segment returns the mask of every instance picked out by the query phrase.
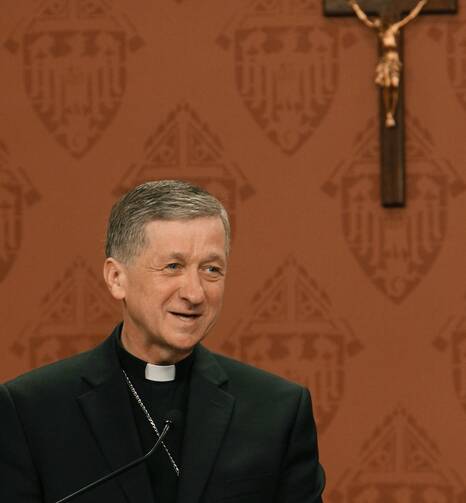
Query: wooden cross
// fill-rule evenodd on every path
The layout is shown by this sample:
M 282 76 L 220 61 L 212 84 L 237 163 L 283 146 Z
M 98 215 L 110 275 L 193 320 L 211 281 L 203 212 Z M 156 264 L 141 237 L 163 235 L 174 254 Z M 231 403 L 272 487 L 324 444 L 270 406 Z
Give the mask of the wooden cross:
M 379 81 L 384 79 L 384 72 L 382 55 L 388 51 L 383 46 L 379 28 L 379 64 L 377 68 L 377 82 L 381 87 L 379 105 L 381 111 L 380 118 L 380 130 L 381 190 L 382 206 L 387 207 L 405 207 L 405 166 L 404 143 L 404 99 L 403 84 L 406 65 L 403 56 L 403 32 L 401 26 L 396 38 L 397 44 L 396 52 L 403 65 L 400 69 L 398 87 L 389 89 Z M 419 0 L 356 0 L 359 8 L 359 15 L 348 0 L 323 0 L 324 6 L 324 15 L 329 16 L 351 16 L 356 14 L 368 26 L 378 28 L 373 21 L 378 19 L 382 26 L 392 25 L 412 13 L 416 14 L 455 14 L 457 10 L 457 0 L 428 0 L 427 5 L 419 5 Z M 390 96 L 388 92 L 396 91 L 393 109 L 393 117 L 390 110 Z M 422 10 L 415 12 L 418 5 Z M 366 21 L 363 15 L 367 15 Z

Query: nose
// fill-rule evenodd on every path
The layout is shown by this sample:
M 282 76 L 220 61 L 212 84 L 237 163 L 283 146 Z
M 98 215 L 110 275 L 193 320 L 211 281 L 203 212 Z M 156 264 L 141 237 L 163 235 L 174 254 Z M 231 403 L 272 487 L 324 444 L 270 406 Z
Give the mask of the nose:
M 204 301 L 205 297 L 205 293 L 203 285 L 202 280 L 199 275 L 199 271 L 186 271 L 185 276 L 184 274 L 183 282 L 179 290 L 180 297 L 184 300 L 188 302 L 192 305 L 196 305 L 200 304 Z

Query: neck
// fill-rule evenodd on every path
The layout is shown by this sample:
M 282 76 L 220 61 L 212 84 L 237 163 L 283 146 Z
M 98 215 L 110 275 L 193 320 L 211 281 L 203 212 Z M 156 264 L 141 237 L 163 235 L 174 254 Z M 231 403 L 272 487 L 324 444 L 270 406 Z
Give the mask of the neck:
M 176 352 L 168 348 L 162 348 L 154 344 L 141 342 L 130 335 L 123 326 L 121 337 L 121 342 L 126 351 L 143 361 L 156 365 L 172 365 L 177 363 L 191 354 L 192 350 L 185 352 Z

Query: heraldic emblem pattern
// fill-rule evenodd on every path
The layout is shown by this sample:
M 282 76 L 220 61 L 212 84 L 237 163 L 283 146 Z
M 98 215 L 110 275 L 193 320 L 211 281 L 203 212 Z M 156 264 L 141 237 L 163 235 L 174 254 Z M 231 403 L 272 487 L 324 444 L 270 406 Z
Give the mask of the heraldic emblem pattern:
M 453 384 L 456 396 L 464 411 L 466 412 L 466 300 L 464 300 L 462 309 L 448 319 L 440 333 L 433 341 L 434 346 L 440 351 L 447 351 L 450 360 Z
M 327 499 L 332 503 L 461 503 L 465 495 L 463 482 L 456 471 L 447 466 L 438 448 L 416 421 L 403 407 L 397 407 L 374 431 L 370 438 L 363 444 L 359 459 L 345 473 L 335 489 L 331 491 Z
M 407 138 L 406 153 L 410 168 L 407 177 L 409 204 L 407 209 L 387 211 L 379 206 L 380 195 L 379 158 L 376 120 L 370 120 L 364 129 L 355 138 L 353 154 L 340 164 L 324 185 L 323 190 L 331 197 L 339 196 L 341 204 L 341 213 L 343 232 L 347 245 L 361 267 L 376 287 L 395 303 L 400 303 L 409 295 L 431 268 L 439 254 L 446 236 L 449 206 L 451 199 L 464 192 L 466 187 L 464 182 L 451 164 L 436 153 L 431 136 L 417 120 L 407 115 L 407 125 L 410 133 Z
M 38 193 L 31 183 L 23 169 L 19 167 L 13 168 L 9 152 L 6 146 L 0 141 L 0 282 L 4 280 L 14 263 L 20 250 L 23 233 L 23 221 L 25 210 L 29 206 L 37 202 L 40 198 Z
M 126 86 L 128 52 L 136 50 L 142 45 L 142 41 L 135 33 L 128 20 L 103 0 L 47 0 L 41 4 L 32 17 L 19 25 L 5 43 L 6 48 L 15 53 L 19 53 L 22 59 L 23 79 L 26 92 L 34 110 L 47 129 L 59 143 L 75 158 L 82 157 L 95 144 L 114 117 L 122 102 Z
M 109 296 L 105 286 L 83 259 L 77 258 L 65 272 L 60 280 L 44 295 L 34 322 L 27 325 L 11 347 L 11 351 L 18 357 L 26 357 L 31 368 L 35 368 L 89 349 L 95 346 L 107 336 L 111 327 L 116 325 L 122 316 L 118 307 Z
M 324 431 L 328 427 L 336 412 L 344 394 L 346 368 L 348 357 L 354 356 L 362 348 L 345 321 L 334 315 L 329 297 L 309 275 L 306 270 L 290 257 L 265 284 L 253 298 L 250 311 L 223 344 L 222 349 L 227 353 L 251 364 L 281 375 L 305 386 L 312 390 L 315 416 L 319 432 Z
M 322 20 L 320 2 L 313 0 L 298 1 L 290 0 L 271 1 L 255 0 L 232 20 L 216 41 L 224 48 L 233 50 L 236 84 L 241 100 L 265 134 L 286 154 L 294 154 L 313 133 L 320 124 L 328 111 L 336 91 L 338 79 L 338 27 Z
M 436 26 L 431 28 L 429 32 L 432 38 L 438 42 L 444 42 L 445 54 L 448 75 L 452 89 L 462 107 L 466 112 L 466 21 L 449 21 L 443 24 L 440 28 Z
M 242 172 L 236 164 L 230 161 L 220 140 L 188 103 L 181 103 L 157 126 L 155 130 L 145 141 L 142 161 L 132 164 L 114 191 L 115 196 L 120 196 L 133 187 L 149 180 L 177 178 L 187 180 L 208 190 L 221 200 L 229 212 L 232 229 L 234 233 L 239 203 L 254 195 L 255 191 Z

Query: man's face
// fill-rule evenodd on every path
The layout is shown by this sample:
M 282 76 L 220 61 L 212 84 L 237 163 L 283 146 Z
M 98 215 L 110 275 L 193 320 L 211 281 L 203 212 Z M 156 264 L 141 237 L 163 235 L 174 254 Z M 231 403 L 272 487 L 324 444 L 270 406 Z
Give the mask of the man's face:
M 145 226 L 146 246 L 127 264 L 123 265 L 122 275 L 124 314 L 123 342 L 129 343 L 129 349 L 136 347 L 144 350 L 154 363 L 165 363 L 177 361 L 190 353 L 195 345 L 204 338 L 215 323 L 222 307 L 226 269 L 225 232 L 221 219 L 217 217 L 200 217 L 191 220 L 153 221 Z

